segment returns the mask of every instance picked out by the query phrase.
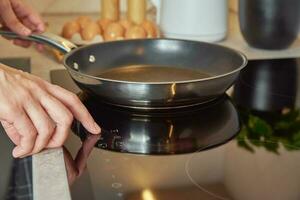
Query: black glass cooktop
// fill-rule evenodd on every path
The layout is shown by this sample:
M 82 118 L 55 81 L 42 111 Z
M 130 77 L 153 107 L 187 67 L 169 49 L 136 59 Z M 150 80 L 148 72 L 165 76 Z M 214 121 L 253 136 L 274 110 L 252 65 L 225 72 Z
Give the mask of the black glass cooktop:
M 235 86 L 232 97 L 226 95 L 212 103 L 204 106 L 178 112 L 157 113 L 145 114 L 121 109 L 97 103 L 84 94 L 80 95 L 82 100 L 104 130 L 101 136 L 93 136 L 88 134 L 79 123 L 74 123 L 73 130 L 64 148 L 66 166 L 73 199 L 126 199 L 131 200 L 140 199 L 144 200 L 179 199 L 233 199 L 244 200 L 287 199 L 292 200 L 300 199 L 300 146 L 299 81 L 300 66 L 298 59 L 283 59 L 279 60 L 270 60 L 250 61 L 248 66 L 242 73 Z M 51 73 L 52 82 L 77 93 L 81 93 L 63 69 Z
M 195 152 L 200 149 L 208 149 L 227 142 L 235 136 L 240 131 L 240 125 L 237 111 L 228 96 L 224 96 L 215 101 L 205 105 L 182 110 L 172 110 L 165 112 L 151 113 L 120 109 L 103 104 L 99 104 L 98 100 L 93 100 L 83 93 L 79 96 L 94 118 L 102 126 L 102 133 L 100 138 L 96 145 L 99 148 L 120 152 L 157 155 L 168 154 L 175 154 Z M 88 134 L 81 124 L 77 122 L 72 129 L 83 141 Z

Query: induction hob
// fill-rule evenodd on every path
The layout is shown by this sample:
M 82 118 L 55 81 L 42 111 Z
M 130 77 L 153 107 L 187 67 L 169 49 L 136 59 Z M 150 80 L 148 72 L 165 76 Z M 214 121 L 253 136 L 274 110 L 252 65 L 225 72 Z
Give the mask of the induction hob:
M 155 113 L 133 111 L 101 104 L 96 100 L 92 100 L 87 96 L 83 94 L 81 99 L 92 115 L 97 123 L 101 124 L 102 129 L 102 133 L 100 138 L 96 145 L 99 148 L 120 152 L 157 155 L 177 154 L 194 152 L 200 149 L 204 150 L 227 142 L 235 136 L 240 131 L 240 125 L 237 111 L 227 95 L 209 104 L 182 110 L 173 110 Z M 84 140 L 88 134 L 82 125 L 78 122 L 73 125 L 73 132 Z
M 172 115 L 158 116 L 133 115 L 129 112 L 103 105 L 95 105 L 83 97 L 83 101 L 104 128 L 103 136 L 91 136 L 84 131 L 80 125 L 75 123 L 73 128 L 74 132 L 67 141 L 64 150 L 67 171 L 69 175 L 70 187 L 73 199 L 126 199 L 130 200 L 141 199 L 146 200 L 159 199 L 250 199 L 290 199 L 300 199 L 300 115 L 298 110 L 299 104 L 299 59 L 283 59 L 281 60 L 269 60 L 251 61 L 242 73 L 237 83 L 232 97 L 225 96 L 214 104 L 204 108 L 185 112 L 176 117 Z M 73 83 L 65 71 L 53 71 L 51 75 L 52 82 L 77 93 L 80 91 Z M 76 169 L 83 168 L 87 163 L 87 168 L 79 177 Z M 234 140 L 228 141 L 236 135 L 235 130 L 240 130 Z M 240 118 L 236 113 L 238 109 Z

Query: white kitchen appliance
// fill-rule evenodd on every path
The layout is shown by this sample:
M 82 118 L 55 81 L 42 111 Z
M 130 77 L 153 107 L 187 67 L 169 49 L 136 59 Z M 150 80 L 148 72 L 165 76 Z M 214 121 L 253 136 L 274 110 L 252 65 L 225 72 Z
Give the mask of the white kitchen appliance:
M 228 0 L 152 0 L 152 3 L 156 6 L 157 10 L 157 22 L 160 26 L 163 36 L 169 38 L 173 38 L 194 40 L 210 42 L 216 42 L 221 40 L 225 38 L 227 34 L 228 16 Z

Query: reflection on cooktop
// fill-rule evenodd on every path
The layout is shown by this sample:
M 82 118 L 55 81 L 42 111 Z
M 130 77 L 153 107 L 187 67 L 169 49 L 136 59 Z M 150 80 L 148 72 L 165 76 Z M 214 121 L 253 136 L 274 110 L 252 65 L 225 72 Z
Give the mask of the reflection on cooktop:
M 249 151 L 254 152 L 255 147 L 264 147 L 265 149 L 274 153 L 278 153 L 280 147 L 284 147 L 287 151 L 292 151 L 300 146 L 300 120 L 299 101 L 296 100 L 299 96 L 299 60 L 295 59 L 282 59 L 280 60 L 267 60 L 251 61 L 248 66 L 241 74 L 239 79 L 235 85 L 233 99 L 239 111 L 242 122 L 242 127 L 237 139 L 239 146 Z M 264 141 L 273 141 L 266 143 Z
M 235 85 L 233 98 L 234 98 L 236 103 L 244 107 L 251 108 L 252 110 L 263 111 L 279 111 L 286 107 L 294 107 L 299 87 L 298 82 L 299 70 L 298 59 L 281 59 L 279 60 L 264 60 L 250 61 L 245 69 L 241 73 L 239 79 Z
M 232 142 L 225 145 L 224 159 L 222 167 L 214 166 L 212 167 L 211 161 L 206 158 L 212 154 L 216 154 L 220 149 L 216 148 L 207 152 L 195 153 L 190 156 L 186 163 L 185 168 L 186 174 L 194 185 L 196 187 L 202 192 L 206 193 L 215 199 L 222 200 L 231 200 L 235 199 L 240 200 L 250 200 L 254 199 L 263 200 L 267 199 L 278 200 L 286 199 L 293 200 L 299 199 L 300 194 L 298 189 L 300 184 L 300 173 L 299 169 L 300 165 L 300 154 L 291 154 L 290 151 L 284 148 L 279 148 L 275 154 L 267 149 L 261 148 L 259 147 L 277 146 L 276 141 L 266 141 L 252 140 L 248 139 L 249 142 L 255 145 L 251 151 L 246 151 L 237 144 Z M 211 179 L 215 176 L 214 184 L 220 185 L 218 188 L 206 183 L 204 173 L 209 173 L 207 179 Z M 300 145 L 296 146 L 288 145 L 293 150 L 300 150 Z M 203 161 L 208 160 L 207 163 Z
M 82 92 L 80 96 L 82 101 L 95 119 L 102 127 L 102 132 L 101 137 L 97 144 L 98 149 L 99 148 L 120 152 L 146 154 L 176 154 L 194 152 L 200 149 L 204 150 L 227 142 L 235 136 L 240 129 L 240 125 L 237 111 L 231 102 L 228 96 L 224 96 L 217 100 L 208 104 L 188 109 L 178 110 L 171 110 L 164 112 L 155 113 L 127 110 L 102 104 Z M 84 128 L 80 123 L 76 122 L 73 126 L 73 133 L 79 135 L 83 141 L 88 134 Z

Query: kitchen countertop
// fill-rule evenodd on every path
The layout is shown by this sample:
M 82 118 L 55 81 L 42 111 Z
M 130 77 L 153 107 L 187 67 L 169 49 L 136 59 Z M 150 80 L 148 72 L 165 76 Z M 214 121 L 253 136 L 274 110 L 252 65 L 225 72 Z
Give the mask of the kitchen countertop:
M 33 156 L 33 186 L 35 199 L 41 199 L 45 200 L 52 199 L 70 199 L 70 197 L 64 164 L 62 148 L 56 148 L 58 149 L 46 150 Z M 0 38 L 0 44 L 1 48 L 5 47 L 5 51 L 0 51 L 0 57 L 31 57 L 32 73 L 46 80 L 50 81 L 49 70 L 65 68 L 55 60 L 52 55 L 42 55 L 33 48 L 25 49 L 13 45 L 8 41 Z M 300 57 L 300 48 L 296 48 L 300 45 L 300 39 L 298 39 L 290 49 L 281 51 L 269 51 L 253 49 L 247 46 L 247 45 L 243 40 L 238 30 L 237 19 L 235 15 L 231 15 L 229 37 L 224 41 L 220 42 L 220 44 L 232 47 L 244 52 L 249 59 L 281 58 L 294 57 Z M 49 15 L 43 17 L 49 25 L 48 31 L 56 33 L 59 33 L 63 23 L 75 17 L 75 15 Z M 94 18 L 98 18 L 98 15 L 93 15 Z

